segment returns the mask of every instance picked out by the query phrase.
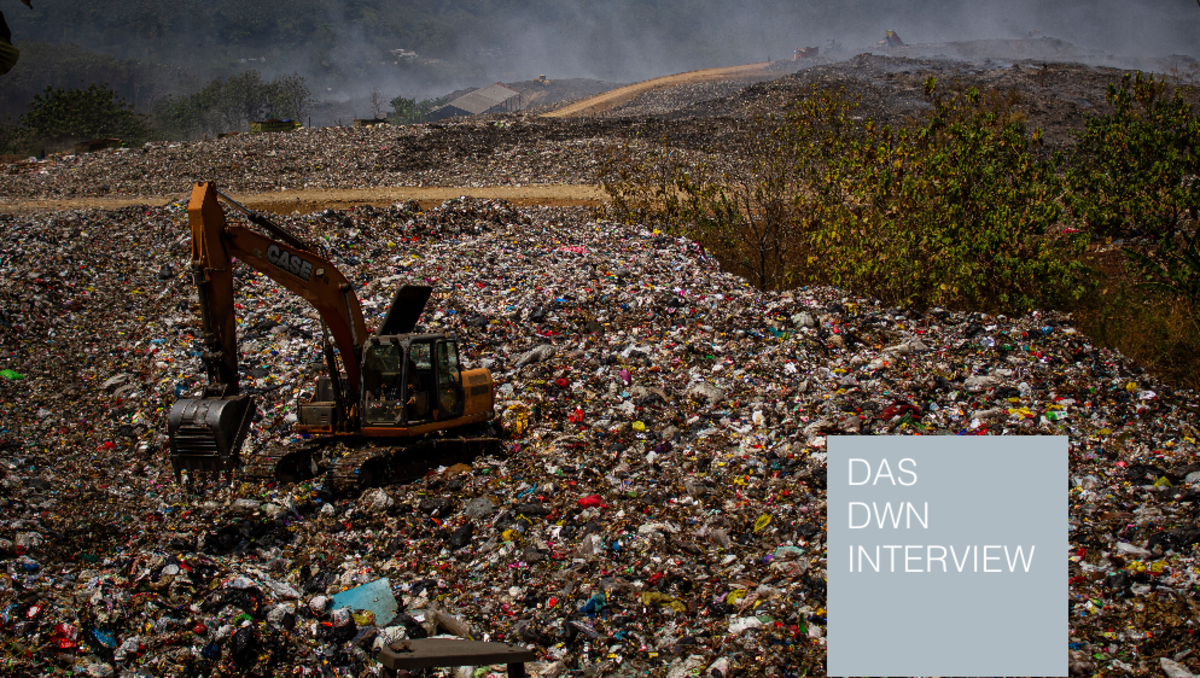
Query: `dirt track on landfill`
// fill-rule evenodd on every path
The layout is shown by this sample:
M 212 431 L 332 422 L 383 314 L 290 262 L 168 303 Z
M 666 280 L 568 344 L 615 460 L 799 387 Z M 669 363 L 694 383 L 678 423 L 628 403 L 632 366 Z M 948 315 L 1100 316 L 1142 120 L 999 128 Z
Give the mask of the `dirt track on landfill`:
M 746 65 L 698 70 L 648 80 L 612 90 L 583 100 L 546 114 L 542 117 L 564 118 L 598 114 L 626 103 L 641 95 L 657 90 L 674 86 L 731 79 L 752 77 L 758 75 L 777 77 L 768 73 L 767 69 L 771 61 Z
M 560 185 L 457 187 L 410 187 L 346 189 L 307 189 L 248 194 L 234 193 L 233 198 L 252 209 L 282 214 L 344 208 L 364 204 L 380 207 L 410 199 L 416 200 L 424 208 L 434 206 L 446 200 L 463 196 L 504 199 L 517 206 L 548 206 L 552 207 L 597 206 L 603 202 L 604 193 L 597 185 Z M 94 208 L 115 209 L 137 204 L 161 206 L 188 196 L 182 193 L 173 196 L 131 197 L 89 197 L 68 199 L 0 201 L 0 213 L 23 214 L 45 211 Z

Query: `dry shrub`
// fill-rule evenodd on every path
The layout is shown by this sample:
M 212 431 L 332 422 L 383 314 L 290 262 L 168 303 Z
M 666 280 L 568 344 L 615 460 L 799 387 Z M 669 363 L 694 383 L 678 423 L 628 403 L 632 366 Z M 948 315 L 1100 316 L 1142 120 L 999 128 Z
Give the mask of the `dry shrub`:
M 1099 269 L 1106 284 L 1076 310 L 1073 315 L 1080 330 L 1086 333 L 1096 344 L 1116 350 L 1136 361 L 1150 373 L 1177 388 L 1200 388 L 1200 315 L 1192 303 L 1186 298 L 1139 286 L 1137 279 L 1128 274 L 1125 256 L 1119 250 L 1099 255 L 1092 255 L 1089 263 Z

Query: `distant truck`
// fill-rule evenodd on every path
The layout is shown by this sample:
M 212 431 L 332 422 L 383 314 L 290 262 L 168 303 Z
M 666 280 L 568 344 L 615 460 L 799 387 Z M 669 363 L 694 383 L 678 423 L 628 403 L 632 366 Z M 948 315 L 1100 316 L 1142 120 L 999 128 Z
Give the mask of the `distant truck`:
M 900 47 L 905 46 L 905 44 L 894 30 L 888 30 L 885 34 L 885 38 L 877 44 L 878 46 L 891 48 L 892 47 Z

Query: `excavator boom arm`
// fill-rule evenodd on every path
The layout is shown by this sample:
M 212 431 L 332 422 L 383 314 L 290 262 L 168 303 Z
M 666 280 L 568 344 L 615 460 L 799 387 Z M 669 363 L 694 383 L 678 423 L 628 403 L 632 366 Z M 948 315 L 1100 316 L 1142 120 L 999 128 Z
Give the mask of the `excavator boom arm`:
M 196 184 L 188 206 L 189 223 L 192 233 L 192 268 L 194 280 L 198 291 L 203 328 L 204 361 L 208 370 L 208 386 L 205 395 L 211 397 L 233 396 L 238 393 L 238 356 L 233 291 L 232 261 L 228 251 L 221 243 L 221 236 L 226 224 L 224 212 L 216 200 L 215 190 L 208 190 L 209 184 Z
M 224 378 L 233 383 L 236 392 L 237 366 L 237 345 L 231 269 L 232 258 L 238 259 L 309 302 L 329 328 L 342 359 L 351 391 L 358 392 L 360 382 L 359 352 L 367 334 L 360 303 L 349 282 L 332 263 L 317 254 L 280 242 L 243 226 L 227 225 L 212 184 L 196 184 L 188 208 L 193 237 L 193 265 L 203 272 L 206 281 L 200 286 L 206 324 L 214 328 L 217 339 L 212 348 L 219 348 Z
M 239 464 L 239 453 L 256 410 L 253 397 L 239 393 L 238 356 L 232 265 L 237 258 L 311 303 L 333 335 L 352 393 L 359 393 L 361 349 L 367 335 L 361 307 L 349 281 L 328 261 L 299 239 L 252 212 L 251 221 L 261 226 L 268 223 L 271 237 L 239 225 L 227 225 L 215 185 L 208 183 L 195 184 L 188 207 L 192 241 L 192 270 L 199 297 L 203 325 L 204 359 L 209 381 L 202 397 L 178 399 L 167 416 L 172 465 L 178 480 L 183 471 L 229 472 Z M 324 346 L 330 371 L 338 369 L 330 350 Z M 354 416 L 339 407 L 344 426 Z
M 310 252 L 296 251 L 245 227 L 228 225 L 225 230 L 228 249 L 239 260 L 270 278 L 285 288 L 309 302 L 329 328 L 341 356 L 350 387 L 354 393 L 359 390 L 361 346 L 368 336 L 360 304 L 349 281 L 327 260 Z

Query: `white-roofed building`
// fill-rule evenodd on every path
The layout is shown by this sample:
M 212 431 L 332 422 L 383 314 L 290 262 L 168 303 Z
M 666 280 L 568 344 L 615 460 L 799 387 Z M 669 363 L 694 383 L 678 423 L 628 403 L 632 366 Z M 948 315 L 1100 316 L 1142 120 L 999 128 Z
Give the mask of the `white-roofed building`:
M 438 120 L 450 117 L 475 115 L 490 113 L 520 110 L 520 92 L 509 88 L 498 82 L 489 86 L 475 90 L 454 100 L 430 113 L 426 119 L 430 121 Z

